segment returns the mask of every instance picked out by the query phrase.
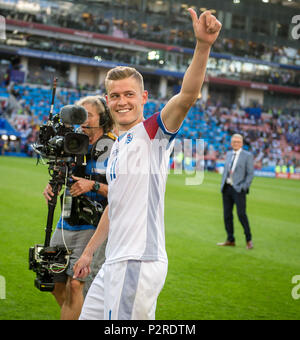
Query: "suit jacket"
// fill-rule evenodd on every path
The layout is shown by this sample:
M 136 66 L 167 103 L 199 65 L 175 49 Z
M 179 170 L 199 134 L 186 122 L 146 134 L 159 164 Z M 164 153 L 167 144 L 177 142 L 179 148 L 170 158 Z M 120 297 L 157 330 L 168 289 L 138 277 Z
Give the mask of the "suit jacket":
M 241 192 L 243 189 L 247 193 L 249 192 L 249 188 L 254 176 L 254 168 L 253 155 L 243 149 L 240 153 L 234 172 L 232 176 L 233 183 L 233 187 L 237 192 Z M 224 186 L 226 183 L 226 179 L 230 170 L 230 166 L 233 154 L 233 151 L 229 151 L 226 156 L 225 164 L 222 179 L 221 187 L 221 191 L 223 191 Z

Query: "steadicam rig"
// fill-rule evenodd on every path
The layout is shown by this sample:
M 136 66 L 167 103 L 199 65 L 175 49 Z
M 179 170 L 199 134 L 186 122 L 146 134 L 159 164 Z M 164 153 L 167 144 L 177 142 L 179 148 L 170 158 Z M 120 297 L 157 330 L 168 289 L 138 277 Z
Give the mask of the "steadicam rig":
M 52 98 L 48 122 L 40 127 L 38 141 L 31 146 L 39 157 L 47 159 L 48 169 L 51 178 L 49 184 L 51 185 L 54 196 L 48 202 L 48 211 L 45 240 L 44 245 L 38 244 L 29 249 L 29 269 L 36 273 L 35 286 L 42 291 L 50 291 L 54 290 L 53 274 L 62 272 L 68 267 L 71 251 L 66 244 L 62 247 L 50 247 L 50 241 L 52 230 L 54 213 L 57 202 L 57 198 L 60 188 L 70 186 L 72 182 L 71 177 L 75 167 L 85 164 L 85 156 L 88 152 L 89 140 L 88 136 L 82 133 L 76 133 L 74 125 L 83 124 L 87 119 L 87 112 L 83 107 L 75 105 L 69 105 L 62 107 L 59 114 L 53 116 L 54 101 L 56 90 L 56 79 L 54 79 L 52 94 Z M 65 197 L 64 196 L 62 209 L 64 214 Z

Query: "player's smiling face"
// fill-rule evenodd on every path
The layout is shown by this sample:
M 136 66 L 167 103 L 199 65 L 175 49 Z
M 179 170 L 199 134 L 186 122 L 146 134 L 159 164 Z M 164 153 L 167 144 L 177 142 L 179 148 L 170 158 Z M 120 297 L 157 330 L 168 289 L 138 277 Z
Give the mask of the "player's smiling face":
M 137 80 L 132 77 L 119 80 L 113 80 L 109 81 L 107 99 L 108 106 L 114 119 L 118 126 L 122 130 L 128 130 L 135 125 L 143 120 L 143 107 L 147 100 L 148 96 L 147 91 L 143 91 L 140 85 Z

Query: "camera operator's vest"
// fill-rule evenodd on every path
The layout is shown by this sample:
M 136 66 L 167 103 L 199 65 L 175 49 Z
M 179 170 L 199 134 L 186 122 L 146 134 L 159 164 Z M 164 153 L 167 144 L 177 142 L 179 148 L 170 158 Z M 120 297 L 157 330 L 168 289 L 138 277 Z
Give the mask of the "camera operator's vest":
M 116 138 L 112 133 L 109 132 L 98 139 L 91 147 L 87 155 L 81 155 L 76 158 L 81 157 L 83 158 L 77 163 L 82 165 L 76 166 L 74 173 L 75 177 L 80 177 L 106 184 L 107 184 L 106 177 L 106 167 L 112 146 Z M 70 226 L 91 225 L 96 227 L 107 204 L 107 198 L 90 190 L 88 193 L 72 198 L 72 203 L 71 216 L 64 219 Z

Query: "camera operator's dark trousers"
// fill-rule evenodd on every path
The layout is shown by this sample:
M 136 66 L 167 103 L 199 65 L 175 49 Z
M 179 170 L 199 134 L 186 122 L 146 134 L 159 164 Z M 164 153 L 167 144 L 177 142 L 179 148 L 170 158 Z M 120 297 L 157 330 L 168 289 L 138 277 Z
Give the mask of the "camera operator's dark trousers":
M 243 191 L 239 194 L 230 184 L 225 184 L 223 191 L 223 201 L 224 221 L 225 227 L 227 234 L 227 240 L 231 242 L 235 242 L 234 236 L 233 213 L 233 207 L 236 203 L 237 212 L 239 220 L 243 227 L 247 242 L 251 240 L 251 235 L 249 223 L 246 213 L 246 193 L 247 192 Z

